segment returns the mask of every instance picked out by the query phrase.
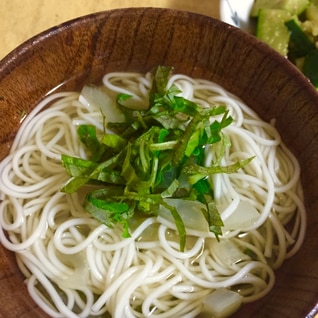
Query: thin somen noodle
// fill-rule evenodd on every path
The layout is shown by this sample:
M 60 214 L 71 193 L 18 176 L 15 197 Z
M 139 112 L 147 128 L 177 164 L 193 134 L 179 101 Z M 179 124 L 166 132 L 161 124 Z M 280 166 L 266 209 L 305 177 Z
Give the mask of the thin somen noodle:
M 282 142 L 274 122 L 268 123 L 262 121 L 254 111 L 237 98 L 219 86 L 206 80 L 194 79 L 184 75 L 178 74 L 170 76 L 168 86 L 174 85 L 180 89 L 182 96 L 205 108 L 224 104 L 235 121 L 223 130 L 225 146 L 223 155 L 219 158 L 214 148 L 206 147 L 206 166 L 215 161 L 226 166 L 238 160 L 255 157 L 248 165 L 231 174 L 218 173 L 211 176 L 216 204 L 224 223 L 223 233 L 219 241 L 202 223 L 202 219 L 190 216 L 188 210 L 199 209 L 188 202 L 179 202 L 183 218 L 189 218 L 187 229 L 187 240 L 184 252 L 180 251 L 178 235 L 175 224 L 163 209 L 158 215 L 140 219 L 131 225 L 131 237 L 123 239 L 120 225 L 112 228 L 100 223 L 84 210 L 82 203 L 88 186 L 72 194 L 59 191 L 69 177 L 61 163 L 61 154 L 83 158 L 87 158 L 86 148 L 78 141 L 77 127 L 82 124 L 93 124 L 101 134 L 105 129 L 105 121 L 113 121 L 105 105 L 94 106 L 86 100 L 84 95 L 76 92 L 56 93 L 45 98 L 23 121 L 12 146 L 10 154 L 0 163 L 0 240 L 4 247 L 16 253 L 17 263 L 26 280 L 28 291 L 36 303 L 51 317 L 107 317 L 107 313 L 116 318 L 133 317 L 195 317 L 205 310 L 205 300 L 213 291 L 227 289 L 237 292 L 242 303 L 255 301 L 266 295 L 273 287 L 275 279 L 274 270 L 298 251 L 304 238 L 306 218 L 300 181 L 300 169 L 296 158 Z M 113 101 L 119 93 L 129 94 L 133 97 L 127 101 L 127 108 L 147 109 L 152 76 L 133 73 L 108 73 L 103 79 L 103 89 Z

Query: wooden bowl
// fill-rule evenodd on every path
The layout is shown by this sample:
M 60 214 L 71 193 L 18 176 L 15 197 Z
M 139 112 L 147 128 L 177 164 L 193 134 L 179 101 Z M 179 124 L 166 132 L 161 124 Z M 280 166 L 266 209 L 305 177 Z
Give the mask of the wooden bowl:
M 241 98 L 266 120 L 276 117 L 278 128 L 284 141 L 295 153 L 301 165 L 306 207 L 308 212 L 308 225 L 306 238 L 303 246 L 298 254 L 284 264 L 277 272 L 276 285 L 270 294 L 263 299 L 252 304 L 245 305 L 234 317 L 298 317 L 314 317 L 313 309 L 318 299 L 318 98 L 318 94 L 306 80 L 288 61 L 254 38 L 240 30 L 206 16 L 186 12 L 154 8 L 130 8 L 99 13 L 76 19 L 51 29 L 31 39 L 19 47 L 0 62 L 0 160 L 8 153 L 9 147 L 19 127 L 22 112 L 29 112 L 45 95 L 54 90 L 71 90 L 78 89 L 85 83 L 98 83 L 105 72 L 117 70 L 131 70 L 144 72 L 159 64 L 175 66 L 176 71 L 217 82 Z M 1 247 L 0 252 L 0 317 L 47 317 L 34 303 L 28 295 L 22 276 L 17 267 L 13 254 Z

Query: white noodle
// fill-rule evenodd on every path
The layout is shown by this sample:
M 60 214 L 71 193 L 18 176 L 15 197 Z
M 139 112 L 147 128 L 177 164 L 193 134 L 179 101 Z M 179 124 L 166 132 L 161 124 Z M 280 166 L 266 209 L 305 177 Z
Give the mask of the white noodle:
M 221 287 L 238 288 L 244 302 L 254 301 L 266 295 L 273 287 L 275 281 L 274 270 L 300 249 L 305 233 L 306 217 L 300 178 L 300 168 L 296 159 L 282 142 L 279 134 L 274 126 L 261 120 L 256 113 L 241 101 L 218 85 L 205 80 L 197 80 L 184 75 L 176 74 L 171 77 L 168 85 L 174 85 L 182 91 L 181 95 L 204 107 L 225 104 L 234 120 L 233 124 L 224 129 L 224 137 L 231 143 L 220 163 L 225 165 L 254 156 L 249 165 L 230 175 L 218 174 L 212 176 L 216 204 L 223 208 L 220 212 L 224 222 L 234 216 L 241 201 L 247 202 L 259 213 L 255 223 L 226 231 L 220 239 L 232 242 L 242 252 L 249 251 L 253 256 L 230 264 L 212 248 L 215 238 L 212 234 L 193 229 L 188 229 L 188 242 L 184 252 L 180 252 L 174 224 L 161 217 L 148 218 L 132 231 L 132 236 L 126 239 L 122 238 L 122 229 L 118 227 L 110 228 L 97 222 L 82 207 L 79 194 L 68 195 L 59 191 L 68 178 L 61 164 L 61 153 L 86 158 L 85 150 L 78 141 L 77 126 L 84 123 L 94 124 L 100 132 L 104 129 L 101 112 L 80 102 L 78 93 L 58 93 L 47 97 L 27 116 L 17 134 L 9 154 L 0 164 L 0 242 L 8 249 L 17 253 L 17 263 L 26 279 L 28 290 L 35 302 L 51 317 L 92 317 L 110 313 L 114 318 L 145 317 L 196 317 L 202 309 L 202 299 L 214 290 Z M 111 97 L 121 93 L 132 95 L 132 102 L 143 108 L 147 107 L 151 85 L 151 76 L 134 73 L 117 73 L 104 75 L 103 84 Z M 206 165 L 219 160 L 217 150 L 207 146 Z

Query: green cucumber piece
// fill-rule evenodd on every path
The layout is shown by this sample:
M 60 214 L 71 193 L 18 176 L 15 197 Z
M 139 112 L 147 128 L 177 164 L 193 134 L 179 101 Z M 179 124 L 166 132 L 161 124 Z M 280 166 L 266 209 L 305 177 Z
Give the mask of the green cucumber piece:
M 303 68 L 303 72 L 305 76 L 309 79 L 314 86 L 318 89 L 318 49 L 313 49 L 315 50 L 311 50 L 307 55 L 304 62 Z
M 290 20 L 285 22 L 286 27 L 287 27 L 290 32 L 290 41 L 288 51 L 289 49 L 289 56 L 292 58 L 299 58 L 304 56 L 308 54 L 311 50 L 315 48 L 315 44 L 314 43 L 309 37 L 302 29 L 299 23 L 296 18 Z
M 293 15 L 298 15 L 304 11 L 307 7 L 309 4 L 309 0 L 255 0 L 255 1 L 252 7 L 250 15 L 252 17 L 256 17 L 259 15 L 259 11 L 262 9 L 279 9 L 286 10 Z
M 270 46 L 284 56 L 287 56 L 288 50 L 288 46 L 290 37 L 290 33 L 285 25 L 285 22 L 291 19 L 291 15 L 288 11 L 279 9 L 261 9 L 259 12 L 257 28 L 256 33 L 257 38 L 264 42 Z

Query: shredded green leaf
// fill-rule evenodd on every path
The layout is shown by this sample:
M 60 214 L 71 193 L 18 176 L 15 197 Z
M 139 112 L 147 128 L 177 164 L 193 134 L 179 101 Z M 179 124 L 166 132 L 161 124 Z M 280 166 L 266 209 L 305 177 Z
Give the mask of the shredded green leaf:
M 126 122 L 107 124 L 112 133 L 107 133 L 105 128 L 102 137 L 97 136 L 96 127 L 89 125 L 81 125 L 78 130 L 79 138 L 91 155 L 89 160 L 62 155 L 62 163 L 70 177 L 61 190 L 67 193 L 73 193 L 86 184 L 92 184 L 97 187 L 87 194 L 84 205 L 85 209 L 96 219 L 111 228 L 116 224 L 121 224 L 123 228 L 123 237 L 130 237 L 129 220 L 142 213 L 146 216 L 157 216 L 160 204 L 171 212 L 180 240 L 180 250 L 184 252 L 186 241 L 186 228 L 177 208 L 166 203 L 165 198 L 182 199 L 201 202 L 205 207 L 202 211 L 211 232 L 218 238 L 222 233 L 223 222 L 214 202 L 213 188 L 209 176 L 216 173 L 232 173 L 246 166 L 253 158 L 242 160 L 227 166 L 220 166 L 219 163 L 224 153 L 224 149 L 229 143 L 223 135 L 222 130 L 233 122 L 224 105 L 208 108 L 202 108 L 195 103 L 180 96 L 180 91 L 175 86 L 166 87 L 172 71 L 171 67 L 159 66 L 152 71 L 153 81 L 149 99 L 149 108 L 144 111 L 133 111 L 124 107 L 124 102 L 131 96 L 119 94 L 116 101 L 126 117 Z M 206 145 L 212 145 L 219 149 L 217 160 L 208 167 L 204 166 Z

